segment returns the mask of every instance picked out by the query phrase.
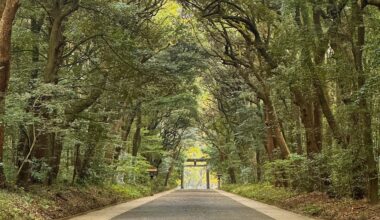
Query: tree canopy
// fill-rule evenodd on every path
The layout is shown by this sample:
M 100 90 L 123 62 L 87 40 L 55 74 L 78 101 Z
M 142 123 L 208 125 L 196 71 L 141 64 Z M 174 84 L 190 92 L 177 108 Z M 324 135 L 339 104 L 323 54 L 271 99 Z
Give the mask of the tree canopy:
M 153 167 L 159 169 L 155 185 L 175 185 L 181 174 L 188 146 L 199 145 L 209 157 L 212 171 L 222 173 L 225 181 L 236 183 L 269 182 L 276 186 L 289 187 L 302 191 L 322 191 L 333 197 L 367 198 L 372 204 L 379 201 L 380 114 L 380 63 L 379 59 L 380 3 L 376 0 L 319 0 L 256 1 L 248 0 L 109 0 L 0 0 L 0 187 L 13 184 L 27 188 L 32 185 L 117 183 L 144 184 L 148 181 L 147 169 Z

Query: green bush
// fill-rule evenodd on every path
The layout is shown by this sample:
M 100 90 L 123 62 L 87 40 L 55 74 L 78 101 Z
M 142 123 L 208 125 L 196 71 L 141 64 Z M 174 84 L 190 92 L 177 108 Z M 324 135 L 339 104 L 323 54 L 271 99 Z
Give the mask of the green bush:
M 20 194 L 20 192 L 17 193 L 9 192 L 5 190 L 0 190 L 0 219 L 19 219 L 32 220 L 42 219 L 39 214 L 29 210 L 34 210 L 33 204 L 37 202 L 43 206 L 42 209 L 48 209 L 51 203 L 45 199 L 38 197 L 38 199 L 30 197 L 30 195 L 26 194 Z
M 303 191 L 308 189 L 310 185 L 310 181 L 308 161 L 306 157 L 298 155 L 293 154 L 286 160 L 277 160 L 269 162 L 264 165 L 265 175 L 265 180 L 277 186 L 290 186 L 294 189 Z
M 151 192 L 151 191 L 150 187 L 144 186 L 139 186 L 128 184 L 116 184 L 111 186 L 111 189 L 119 194 L 123 197 L 127 199 L 133 199 L 138 198 L 149 195 Z
M 271 204 L 275 204 L 291 197 L 295 195 L 296 194 L 288 189 L 280 187 L 275 187 L 269 183 L 262 183 L 260 184 L 254 184 L 240 185 L 236 184 L 230 185 L 224 185 L 222 188 L 223 190 L 237 194 L 242 196 L 260 201 Z
M 329 163 L 331 171 L 331 185 L 329 189 L 334 196 L 343 197 L 349 196 L 356 199 L 356 198 L 360 199 L 364 195 L 366 183 L 365 172 L 362 172 L 366 169 L 365 164 L 365 156 L 360 154 L 354 155 L 352 149 L 334 149 L 330 163 Z
M 323 208 L 314 204 L 310 204 L 303 207 L 302 211 L 307 214 L 313 216 L 318 216 L 322 213 L 323 209 Z
M 364 162 L 360 163 L 361 157 L 359 156 L 354 157 L 351 150 L 338 148 L 327 148 L 325 151 L 318 155 L 314 155 L 312 159 L 302 156 L 292 154 L 287 160 L 278 160 L 267 162 L 264 166 L 265 173 L 264 178 L 274 186 L 290 187 L 294 190 L 303 192 L 305 191 L 309 192 L 314 191 L 327 192 L 330 196 L 337 197 L 347 197 L 360 198 L 366 190 L 362 187 L 365 186 L 365 177 L 363 176 Z

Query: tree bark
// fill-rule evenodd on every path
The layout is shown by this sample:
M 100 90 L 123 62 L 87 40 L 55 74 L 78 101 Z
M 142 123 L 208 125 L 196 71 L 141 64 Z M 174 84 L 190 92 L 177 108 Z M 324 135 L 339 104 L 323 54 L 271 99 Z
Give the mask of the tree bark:
M 76 143 L 75 146 L 75 156 L 74 167 L 72 179 L 72 184 L 74 184 L 76 179 L 77 174 L 80 172 L 81 163 L 80 152 L 80 148 L 81 144 L 80 143 Z
M 314 154 L 320 153 L 322 149 L 322 123 L 320 111 L 320 106 L 318 100 L 311 98 L 307 99 L 299 89 L 295 87 L 292 87 L 291 90 L 294 96 L 295 104 L 299 107 L 302 124 L 303 124 L 305 129 L 306 145 L 306 149 L 308 157 L 312 158 Z
M 171 174 L 173 171 L 175 163 L 175 161 L 177 161 L 180 155 L 182 148 L 182 146 L 180 146 L 181 140 L 183 138 L 179 139 L 174 149 L 176 151 L 175 154 L 175 155 L 172 161 L 167 174 L 165 178 L 164 187 L 168 186 L 169 181 Z
M 84 182 L 90 175 L 89 171 L 91 167 L 91 163 L 93 162 L 96 151 L 97 146 L 99 141 L 101 137 L 102 129 L 101 125 L 97 124 L 96 123 L 96 122 L 91 121 L 89 125 L 88 131 L 87 144 L 85 152 L 83 156 L 83 159 L 81 163 L 81 166 L 78 172 L 78 182 Z
M 16 177 L 16 185 L 25 187 L 29 184 L 31 173 L 31 168 L 32 165 L 28 156 L 30 157 L 29 153 L 31 145 L 30 140 L 30 136 L 29 132 L 27 128 L 23 126 L 20 126 L 20 134 L 18 146 L 18 160 L 16 165 L 20 170 L 17 176 Z
M 265 123 L 265 139 L 264 144 L 268 157 L 269 161 L 272 161 L 274 158 L 273 152 L 275 147 L 274 137 L 272 131 L 272 130 L 267 122 L 269 121 L 268 111 L 266 109 L 264 105 L 264 107 Z
M 372 117 L 368 105 L 367 98 L 366 94 L 360 94 L 358 106 L 359 110 L 359 115 L 361 122 L 361 128 L 362 146 L 365 148 L 367 164 L 367 168 L 366 175 L 368 179 L 367 196 L 369 201 L 374 204 L 379 202 L 379 182 L 377 162 L 376 163 L 374 152 L 374 146 L 372 135 Z M 355 33 L 357 41 L 355 46 L 353 50 L 355 61 L 355 66 L 358 73 L 357 79 L 359 90 L 363 88 L 366 84 L 366 78 L 364 70 L 363 61 L 363 51 L 365 44 L 365 28 L 364 17 L 362 9 L 355 3 L 353 3 L 353 21 L 356 29 Z
M 233 167 L 228 167 L 228 172 L 230 179 L 230 183 L 232 184 L 236 184 L 237 182 L 235 171 L 235 168 Z
M 281 156 L 283 159 L 287 159 L 290 155 L 290 151 L 287 144 L 282 132 L 277 115 L 273 104 L 271 100 L 269 95 L 266 95 L 266 98 L 262 101 L 264 101 L 265 108 L 268 114 L 268 121 L 266 121 L 267 126 L 272 130 L 272 134 L 273 134 L 279 147 L 281 152 Z
M 292 104 L 293 120 L 294 118 L 295 124 L 295 135 L 296 151 L 298 155 L 303 155 L 302 135 L 301 121 L 299 108 L 294 104 Z
M 49 44 L 47 58 L 47 63 L 44 71 L 43 76 L 44 83 L 51 84 L 58 84 L 58 71 L 62 60 L 64 40 L 63 39 L 63 18 L 61 18 L 62 11 L 62 7 L 58 4 L 52 4 L 54 5 L 51 11 L 52 19 L 52 24 L 50 28 L 49 39 Z M 58 134 L 53 132 L 44 131 L 37 140 L 42 140 L 42 142 L 37 142 L 37 150 L 41 150 L 41 154 L 38 156 L 40 160 L 45 160 L 49 165 L 50 170 L 47 175 L 47 183 L 50 184 L 54 181 L 53 179 L 55 175 L 52 171 L 58 167 L 56 158 L 60 158 L 60 156 L 62 149 L 61 145 L 56 143 L 56 138 Z M 42 109 L 43 113 L 43 117 L 49 118 L 54 116 L 48 114 L 46 110 Z M 41 100 L 47 102 L 54 97 L 45 97 Z
M 126 115 L 125 122 L 122 135 L 122 140 L 125 142 L 127 142 L 129 136 L 131 131 L 132 126 L 137 114 L 139 106 L 139 104 L 137 103 L 130 112 Z M 114 160 L 117 161 L 118 161 L 122 152 L 124 147 L 117 147 L 115 150 L 114 156 Z
M 261 155 L 261 151 L 262 150 L 258 149 L 256 151 L 256 166 L 257 166 L 256 170 L 257 182 L 261 182 L 262 178 L 262 164 Z
M 78 0 L 74 0 L 68 4 L 61 0 L 54 0 L 49 11 L 50 18 L 49 37 L 47 57 L 47 62 L 43 74 L 43 83 L 56 85 L 58 82 L 58 72 L 63 59 L 64 39 L 63 32 L 64 28 L 63 23 L 66 18 L 78 9 Z M 37 139 L 34 155 L 36 159 L 38 159 L 41 165 L 43 161 L 50 166 L 50 170 L 47 174 L 47 178 L 45 181 L 49 184 L 53 183 L 58 173 L 60 160 L 62 149 L 62 144 L 55 141 L 60 139 L 61 134 L 49 131 L 49 128 L 41 128 L 42 132 Z M 44 109 L 35 109 L 36 113 L 41 113 L 44 118 L 48 120 L 54 116 L 54 113 L 48 113 L 48 110 Z M 44 96 L 40 102 L 48 102 L 55 97 L 48 96 Z M 37 166 L 37 172 L 40 167 Z
M 11 37 L 13 22 L 15 18 L 19 5 L 19 0 L 0 0 L 0 13 L 1 17 L 0 24 L 0 114 L 2 117 L 5 113 L 5 101 L 8 84 L 10 76 L 11 54 Z M 4 148 L 5 128 L 4 123 L 1 123 L 0 128 L 0 188 L 5 186 L 6 178 L 4 172 L 4 166 L 3 161 L 4 153 L 3 155 Z
M 57 179 L 60 167 L 60 164 L 63 147 L 63 139 L 62 135 L 61 135 L 57 133 L 53 135 L 52 145 L 55 147 L 50 148 L 49 157 L 49 168 L 50 168 L 47 175 L 47 181 L 48 185 L 52 185 L 55 181 Z
M 62 62 L 63 49 L 64 45 L 63 30 L 63 23 L 66 18 L 78 9 L 79 5 L 79 0 L 73 0 L 69 6 L 65 6 L 64 1 L 60 0 L 53 0 L 52 7 L 50 11 L 51 19 L 51 24 L 49 36 L 49 44 L 47 57 L 48 59 L 44 72 L 44 76 L 43 78 L 45 83 L 49 83 L 56 84 L 58 83 L 58 73 L 60 66 Z
M 139 104 L 139 106 L 137 110 L 136 117 L 136 130 L 133 138 L 132 155 L 132 156 L 136 157 L 140 148 L 141 142 L 141 137 L 142 119 L 141 104 Z
M 18 166 L 20 171 L 16 178 L 17 185 L 25 187 L 29 184 L 31 176 L 32 169 L 31 156 L 33 152 L 30 153 L 30 149 L 36 134 L 33 126 L 26 126 L 22 125 L 20 128 L 20 134 L 18 148 L 19 155 L 18 158 Z M 34 37 L 38 38 L 42 28 L 44 17 L 39 18 L 31 17 L 31 25 L 30 29 Z M 36 68 L 31 71 L 31 78 L 29 82 L 29 86 L 30 90 L 36 89 L 36 83 L 40 70 Z M 40 48 L 37 42 L 33 47 L 32 55 L 31 59 L 33 64 L 37 66 L 37 63 L 41 60 L 39 59 L 40 53 Z M 31 97 L 28 102 L 28 105 L 26 109 L 27 112 L 31 112 L 35 111 L 34 104 L 36 99 L 35 97 Z
M 328 47 L 329 42 L 327 37 L 323 35 L 322 29 L 321 18 L 321 12 L 318 8 L 314 6 L 313 9 L 313 22 L 316 35 L 318 39 L 315 46 L 313 53 L 314 53 L 314 62 L 310 64 L 310 69 L 313 74 L 311 75 L 312 83 L 319 101 L 322 111 L 333 135 L 338 144 L 344 147 L 347 147 L 347 140 L 343 133 L 341 128 L 337 123 L 334 115 L 328 102 L 328 98 L 321 80 L 318 75 L 318 69 L 323 62 L 325 58 L 325 54 Z M 330 27 L 328 32 L 334 29 L 337 22 L 333 22 L 332 26 Z
M 322 152 L 322 145 L 323 147 L 322 138 L 323 131 L 322 118 L 322 114 L 320 106 L 320 104 L 317 99 L 316 97 L 312 99 L 313 107 L 313 119 L 314 133 L 317 149 L 318 153 Z

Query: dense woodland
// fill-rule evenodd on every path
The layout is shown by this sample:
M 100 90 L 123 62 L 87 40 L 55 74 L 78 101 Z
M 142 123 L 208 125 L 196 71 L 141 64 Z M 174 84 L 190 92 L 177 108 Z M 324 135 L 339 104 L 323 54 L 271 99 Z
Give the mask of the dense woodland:
M 133 183 L 146 183 L 149 177 L 145 170 L 151 166 L 159 167 L 162 163 L 166 170 L 173 165 L 170 159 L 176 157 L 183 132 L 190 124 L 190 118 L 194 118 L 196 113 L 195 100 L 197 90 L 193 83 L 196 76 L 202 67 L 199 61 L 201 54 L 197 51 L 195 42 L 188 33 L 188 25 L 177 18 L 177 5 L 169 2 L 160 13 L 165 1 L 107 1 L 41 1 L 2 1 L 1 39 L 2 78 L 3 93 L 2 112 L 1 154 L 4 161 L 1 172 L 0 182 L 2 186 L 7 183 L 25 187 L 34 184 L 51 184 L 61 182 L 69 184 L 82 183 L 101 183 L 109 181 L 124 181 L 118 174 L 129 173 L 127 180 Z M 10 33 L 13 28 L 12 38 Z
M 154 184 L 162 186 L 173 185 L 180 175 L 184 158 L 184 150 L 192 144 L 201 142 L 210 158 L 211 170 L 223 174 L 223 181 L 231 183 L 269 182 L 273 185 L 306 192 L 319 191 L 336 198 L 349 197 L 356 199 L 367 198 L 370 203 L 379 202 L 380 107 L 380 0 L 261 0 L 179 0 L 0 0 L 0 119 L 0 188 L 14 186 L 26 188 L 33 185 L 70 185 L 115 183 L 145 184 L 149 181 L 146 168 L 157 167 L 159 172 Z

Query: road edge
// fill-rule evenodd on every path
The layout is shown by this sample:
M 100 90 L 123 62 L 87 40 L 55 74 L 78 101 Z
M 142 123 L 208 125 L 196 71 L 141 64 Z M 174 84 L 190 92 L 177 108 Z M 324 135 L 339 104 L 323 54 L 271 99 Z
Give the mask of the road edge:
M 109 220 L 115 217 L 131 210 L 159 198 L 173 192 L 177 190 L 176 188 L 170 190 L 158 193 L 152 196 L 149 196 L 140 198 L 133 200 L 128 201 L 117 204 L 115 204 L 100 208 L 88 211 L 84 213 L 81 213 L 61 219 L 62 220 L 91 220 L 95 219 L 94 216 L 98 220 Z M 102 216 L 99 214 L 102 213 Z
M 276 220 L 316 220 L 316 219 L 305 216 L 289 211 L 280 208 L 275 206 L 270 205 L 250 199 L 231 193 L 225 191 L 219 190 L 214 190 L 224 196 L 228 197 L 241 204 L 264 214 Z

